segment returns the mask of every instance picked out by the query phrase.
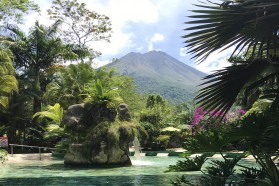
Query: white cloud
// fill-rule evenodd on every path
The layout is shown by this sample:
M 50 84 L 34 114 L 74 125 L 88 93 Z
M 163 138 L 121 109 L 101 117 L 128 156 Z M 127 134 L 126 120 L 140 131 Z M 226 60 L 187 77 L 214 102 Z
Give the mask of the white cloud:
M 113 55 L 118 54 L 121 50 L 130 48 L 134 47 L 133 40 L 135 38 L 134 34 L 130 31 L 124 31 L 129 29 L 129 23 L 149 24 L 156 23 L 160 19 L 159 11 L 156 5 L 152 0 L 93 0 L 90 1 L 86 0 L 78 0 L 78 2 L 82 2 L 86 3 L 88 9 L 95 11 L 100 14 L 107 15 L 110 19 L 112 23 L 112 29 L 113 33 L 109 43 L 103 42 L 92 42 L 93 49 L 99 51 L 104 55 Z M 22 25 L 22 29 L 28 31 L 29 28 L 33 26 L 35 21 L 38 20 L 43 24 L 47 26 L 54 22 L 49 19 L 46 10 L 51 7 L 51 1 L 39 1 L 38 3 L 41 9 L 41 15 L 36 14 L 38 13 L 33 13 L 25 17 L 26 23 Z
M 182 47 L 182 49 L 181 47 L 179 51 L 180 55 L 180 56 L 184 57 L 187 56 L 187 49 L 184 47 Z
M 84 1 L 85 3 L 95 11 L 101 14 L 107 15 L 110 19 L 112 23 L 112 29 L 113 31 L 110 43 L 98 42 L 94 42 L 94 49 L 101 51 L 105 55 L 113 55 L 118 54 L 121 50 L 134 47 L 133 40 L 135 36 L 131 31 L 124 31 L 129 29 L 129 23 L 151 24 L 157 22 L 159 19 L 159 12 L 152 0 L 116 0 L 100 1 L 96 0 L 90 1 Z
M 93 64 L 92 62 L 92 67 L 95 68 L 95 69 L 108 64 L 112 62 L 111 60 L 104 60 L 98 59 L 94 59 Z
M 149 47 L 149 51 L 154 50 L 154 45 L 153 47 L 154 43 L 164 41 L 165 38 L 164 35 L 163 35 L 159 33 L 155 33 L 155 35 L 154 33 L 151 39 L 150 40 L 149 45 L 148 49 Z
M 212 72 L 213 71 L 218 70 L 230 65 L 230 63 L 226 60 L 229 58 L 233 51 L 233 48 L 230 48 L 226 50 L 221 52 L 217 51 L 214 52 L 210 54 L 206 60 L 199 64 L 197 64 L 196 63 L 195 68 L 203 72 L 208 73 Z
M 142 45 L 141 47 L 136 48 L 137 53 L 138 52 L 141 52 L 143 49 Z

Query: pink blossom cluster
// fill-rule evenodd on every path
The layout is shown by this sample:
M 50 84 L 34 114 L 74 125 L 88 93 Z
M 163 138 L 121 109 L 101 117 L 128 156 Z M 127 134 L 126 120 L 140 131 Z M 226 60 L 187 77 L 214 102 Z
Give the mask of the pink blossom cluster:
M 201 107 L 197 107 L 194 113 L 194 117 L 193 120 L 192 125 L 197 125 L 201 123 L 199 122 L 205 121 L 205 122 L 209 119 L 207 118 L 212 118 L 222 116 L 224 116 L 225 113 L 221 111 L 216 111 L 214 110 L 210 112 L 209 113 L 208 117 L 205 117 L 208 112 L 206 111 Z M 246 113 L 246 111 L 242 109 L 239 109 L 235 112 L 228 112 L 224 118 L 224 123 L 227 123 L 232 122 L 238 119 L 240 119 L 240 117 Z

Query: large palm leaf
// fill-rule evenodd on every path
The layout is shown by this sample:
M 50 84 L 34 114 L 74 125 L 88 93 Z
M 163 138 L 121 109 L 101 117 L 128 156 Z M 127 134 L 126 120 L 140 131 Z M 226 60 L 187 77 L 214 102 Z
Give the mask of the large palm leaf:
M 235 0 L 233 1 L 228 1 L 218 4 L 214 4 L 208 1 L 211 5 L 195 5 L 201 9 L 199 10 L 192 10 L 196 14 L 189 17 L 195 19 L 186 23 L 188 24 L 195 24 L 195 26 L 189 27 L 184 30 L 192 32 L 184 36 L 186 45 L 185 47 L 188 48 L 190 53 L 193 53 L 195 58 L 199 58 L 201 62 L 211 53 L 221 48 L 226 49 L 231 46 L 235 46 L 235 51 L 244 49 L 247 51 L 251 50 L 252 57 L 260 57 L 272 54 L 278 54 L 277 50 L 279 42 L 278 43 L 279 13 L 279 0 L 248 0 L 244 1 L 240 0 Z
M 227 1 L 217 4 L 212 3 L 208 0 L 209 5 L 197 5 L 201 10 L 194 10 L 195 15 L 189 17 L 195 19 L 186 24 L 195 24 L 195 26 L 186 28 L 190 33 L 184 36 L 186 45 L 185 47 L 189 49 L 189 53 L 193 53 L 200 63 L 213 52 L 219 49 L 225 50 L 230 47 L 235 47 L 233 54 L 237 51 L 244 53 L 246 56 L 246 61 L 234 61 L 235 65 L 216 72 L 204 78 L 208 81 L 203 84 L 208 86 L 201 90 L 197 98 L 200 104 L 210 111 L 215 110 L 216 112 L 220 110 L 226 113 L 230 108 L 241 91 L 245 88 L 248 90 L 260 86 L 269 79 L 277 77 L 279 71 L 278 66 L 279 62 L 278 58 L 279 38 L 278 34 L 279 26 L 279 0 L 237 0 L 233 1 Z
M 18 83 L 15 77 L 14 76 L 14 70 L 11 59 L 11 55 L 10 51 L 6 50 L 0 50 L 0 110 L 7 108 L 9 102 L 8 98 L 13 91 L 17 92 L 18 90 Z
M 51 119 L 51 123 L 53 124 L 60 125 L 61 122 L 63 117 L 63 108 L 61 108 L 60 104 L 56 103 L 54 106 L 48 105 L 45 111 L 38 112 L 33 115 L 33 118 L 36 118 L 41 121 L 45 118 Z
M 250 90 L 257 88 L 263 84 L 268 80 L 275 77 L 279 74 L 279 64 L 274 64 L 263 59 L 260 60 L 254 60 L 251 62 L 244 62 L 241 64 L 230 66 L 225 68 L 205 77 L 204 79 L 209 80 L 201 85 L 207 84 L 209 86 L 202 88 L 196 98 L 201 106 L 206 110 L 213 110 L 217 112 L 221 110 L 226 114 L 234 103 L 236 99 L 239 94 L 243 89 Z

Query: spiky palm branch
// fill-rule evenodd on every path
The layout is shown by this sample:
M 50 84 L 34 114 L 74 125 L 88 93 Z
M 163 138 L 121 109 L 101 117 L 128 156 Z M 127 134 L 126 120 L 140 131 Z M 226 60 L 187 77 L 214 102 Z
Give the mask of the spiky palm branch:
M 119 90 L 115 89 L 113 89 L 103 88 L 102 82 L 98 78 L 94 84 L 89 84 L 89 86 L 85 89 L 88 93 L 86 94 L 87 98 L 84 100 L 87 102 L 92 102 L 102 107 L 107 108 L 116 108 L 118 103 L 122 102 L 122 98 L 119 95 Z
M 95 72 L 96 71 L 92 68 L 90 63 L 80 63 L 78 64 L 72 64 L 65 68 L 61 69 L 60 73 L 57 75 L 59 75 L 56 82 L 51 82 L 51 83 L 47 85 L 45 95 L 44 93 L 44 97 L 50 105 L 51 104 L 58 102 L 60 103 L 62 107 L 66 108 L 70 105 L 71 105 L 83 102 L 84 97 L 80 94 L 84 93 L 84 89 L 86 85 L 94 79 Z
M 11 59 L 11 52 L 7 50 L 0 49 L 0 110 L 4 109 L 8 107 L 9 99 L 9 97 L 13 91 L 17 92 L 18 90 L 18 83 L 14 75 L 14 68 Z
M 41 103 L 41 83 L 40 76 L 46 73 L 47 70 L 55 64 L 59 63 L 66 59 L 75 59 L 79 56 L 72 51 L 72 46 L 66 45 L 62 43 L 61 39 L 57 36 L 57 32 L 60 22 L 58 21 L 49 27 L 46 27 L 36 22 L 34 26 L 30 30 L 29 34 L 27 35 L 17 27 L 13 25 L 8 25 L 4 28 L 6 32 L 2 32 L 1 43 L 9 48 L 14 54 L 15 67 L 25 71 L 29 70 L 34 74 L 29 78 L 33 79 L 32 83 L 34 98 L 34 113 L 40 111 Z
M 197 96 L 198 102 L 208 110 L 220 110 L 227 112 L 235 101 L 240 92 L 245 89 L 249 90 L 262 85 L 268 80 L 277 78 L 279 71 L 279 37 L 278 33 L 279 27 L 279 0 L 234 0 L 230 1 L 224 1 L 220 3 L 213 3 L 207 0 L 208 5 L 195 5 L 201 9 L 191 11 L 196 14 L 189 17 L 193 19 L 186 24 L 195 24 L 195 26 L 189 27 L 184 30 L 191 32 L 183 36 L 189 53 L 194 54 L 193 58 L 197 58 L 199 63 L 205 60 L 211 53 L 220 49 L 225 50 L 231 47 L 235 48 L 233 55 L 237 52 L 243 52 L 247 60 L 243 61 L 235 61 L 236 65 L 220 70 L 204 78 L 208 81 L 203 84 L 208 85 L 201 90 L 200 94 Z
M 47 131 L 47 132 L 44 137 L 48 139 L 49 138 L 53 137 L 57 137 L 65 135 L 64 128 L 60 127 L 63 117 L 63 109 L 58 102 L 54 106 L 48 105 L 44 111 L 38 112 L 33 115 L 33 119 L 36 119 L 40 121 L 42 123 L 45 118 L 48 121 L 46 127 L 40 126 L 43 128 Z

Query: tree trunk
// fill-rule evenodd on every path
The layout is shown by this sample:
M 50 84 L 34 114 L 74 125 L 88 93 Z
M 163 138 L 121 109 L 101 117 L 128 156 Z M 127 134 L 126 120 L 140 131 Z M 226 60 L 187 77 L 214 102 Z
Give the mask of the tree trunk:
M 41 95 L 40 84 L 40 80 L 39 69 L 35 71 L 34 78 L 34 92 L 35 94 L 33 100 L 33 113 L 35 114 L 36 112 L 40 112 L 41 110 L 41 101 L 42 103 Z

